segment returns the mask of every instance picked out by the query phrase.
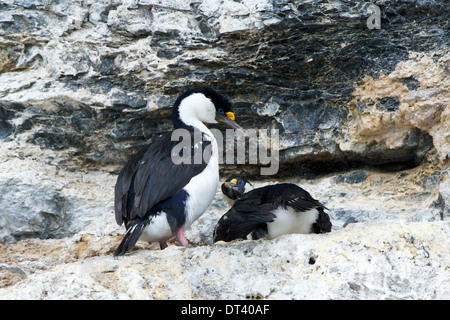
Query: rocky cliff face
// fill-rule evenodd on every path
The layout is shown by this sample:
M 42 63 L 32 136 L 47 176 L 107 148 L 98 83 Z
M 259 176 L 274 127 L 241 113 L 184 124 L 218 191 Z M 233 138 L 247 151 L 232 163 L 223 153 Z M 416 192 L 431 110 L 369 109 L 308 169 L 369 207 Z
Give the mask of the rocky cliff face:
M 0 296 L 10 298 L 287 298 L 397 298 L 442 299 L 450 297 L 448 265 L 450 195 L 449 190 L 450 118 L 450 31 L 448 25 L 449 7 L 442 1 L 373 1 L 380 9 L 381 29 L 369 29 L 366 23 L 371 14 L 369 1 L 235 1 L 227 0 L 33 1 L 1 1 L 0 7 L 0 244 Z M 221 165 L 222 177 L 234 171 L 245 173 L 259 185 L 281 181 L 296 182 L 329 207 L 335 232 L 325 235 L 293 235 L 274 240 L 212 245 L 211 233 L 216 222 L 227 209 L 219 193 L 210 209 L 187 234 L 195 248 L 154 251 L 155 247 L 141 243 L 133 254 L 116 260 L 110 257 L 124 230 L 115 224 L 113 213 L 113 189 L 117 173 L 129 157 L 152 138 L 171 129 L 170 108 L 179 93 L 198 84 L 209 84 L 232 100 L 238 123 L 247 128 L 280 130 L 280 169 L 275 176 L 259 176 L 260 165 Z M 245 267 L 223 270 L 223 261 Z

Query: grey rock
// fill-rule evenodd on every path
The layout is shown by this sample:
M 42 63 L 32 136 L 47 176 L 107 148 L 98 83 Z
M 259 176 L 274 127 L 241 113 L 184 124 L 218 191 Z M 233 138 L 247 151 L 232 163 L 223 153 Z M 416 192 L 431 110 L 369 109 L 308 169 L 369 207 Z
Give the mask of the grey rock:
M 236 113 L 241 123 L 258 128 L 272 127 L 281 129 L 281 139 L 290 143 L 281 149 L 281 162 L 302 162 L 311 160 L 316 153 L 328 154 L 328 160 L 340 163 L 363 160 L 373 166 L 394 162 L 413 163 L 421 162 L 429 143 L 420 136 L 396 147 L 394 151 L 380 143 L 376 149 L 368 142 L 361 153 L 358 149 L 342 150 L 338 141 L 347 141 L 348 107 L 353 85 L 368 75 L 375 77 L 393 70 L 399 62 L 407 60 L 409 52 L 435 51 L 435 60 L 448 45 L 448 33 L 428 32 L 427 39 L 404 41 L 410 33 L 421 33 L 445 27 L 446 17 L 441 4 L 416 2 L 387 5 L 382 1 L 376 2 L 381 7 L 383 29 L 371 31 L 363 26 L 368 16 L 367 3 L 338 2 L 302 3 L 265 1 L 255 4 L 251 1 L 206 1 L 201 3 L 188 1 L 139 1 L 135 2 L 101 1 L 84 6 L 80 3 L 68 1 L 48 1 L 44 2 L 10 1 L 4 5 L 2 16 L 4 23 L 0 36 L 13 48 L 2 52 L 3 59 L 1 83 L 5 83 L 0 100 L 3 104 L 20 102 L 39 112 L 44 111 L 42 102 L 57 98 L 54 108 L 67 110 L 83 108 L 86 126 L 79 131 L 80 121 L 63 121 L 60 125 L 81 134 L 71 134 L 53 127 L 53 121 L 30 126 L 31 117 L 12 107 L 10 119 L 0 120 L 0 138 L 14 139 L 16 121 L 26 122 L 33 136 L 27 141 L 45 147 L 62 149 L 75 148 L 77 154 L 85 153 L 92 143 L 80 142 L 88 129 L 106 135 L 115 118 L 128 118 L 133 122 L 143 117 L 141 112 L 126 114 L 128 110 L 150 111 L 156 108 L 168 108 L 183 88 L 202 83 L 213 84 L 217 89 L 229 95 L 236 104 Z M 170 128 L 170 122 L 162 127 L 150 123 L 145 126 L 148 133 L 136 136 L 131 128 L 123 133 L 127 140 L 97 142 L 92 155 L 81 160 L 97 162 L 99 166 L 113 162 L 119 165 L 150 137 L 163 133 Z M 373 103 L 384 112 L 393 113 L 398 111 L 399 97 L 386 96 Z M 127 154 L 106 158 L 100 153 L 113 143 Z M 276 113 L 267 113 L 274 100 L 278 105 Z M 104 124 L 98 123 L 98 109 L 102 113 Z M 435 18 L 414 19 L 428 15 Z M 418 78 L 412 75 L 401 80 Z
M 443 167 L 441 173 L 442 181 L 439 185 L 439 196 L 433 206 L 441 210 L 440 214 L 442 219 L 447 219 L 450 215 L 450 166 L 447 165 Z
M 4 243 L 31 237 L 43 238 L 52 237 L 57 237 L 66 234 L 64 229 L 67 222 L 67 216 L 65 206 L 65 199 L 59 193 L 45 187 L 40 187 L 26 186 L 17 180 L 0 180 L 0 205 L 2 209 L 2 215 L 0 219 L 0 230 L 1 228 L 0 242 Z
M 343 182 L 351 184 L 363 182 L 365 180 L 366 180 L 369 175 L 370 174 L 363 170 L 358 170 L 351 172 L 352 173 L 338 175 L 336 178 L 336 183 L 343 183 Z

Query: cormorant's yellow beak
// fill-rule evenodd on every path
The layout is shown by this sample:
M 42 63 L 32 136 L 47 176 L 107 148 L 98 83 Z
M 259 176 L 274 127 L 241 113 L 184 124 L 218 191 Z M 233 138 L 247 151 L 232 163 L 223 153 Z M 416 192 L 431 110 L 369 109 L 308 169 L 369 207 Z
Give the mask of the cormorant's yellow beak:
M 233 190 L 233 186 L 234 188 L 237 184 L 237 179 L 235 178 L 229 181 L 230 182 L 225 182 L 224 185 L 226 189 L 227 187 L 227 189 L 231 187 Z
M 233 112 L 227 112 L 226 115 L 230 120 L 235 121 L 235 116 Z
M 221 122 L 238 131 L 246 137 L 248 137 L 248 133 L 240 126 L 235 122 L 235 116 L 233 112 L 227 112 L 226 114 L 222 114 L 216 113 L 216 121 Z

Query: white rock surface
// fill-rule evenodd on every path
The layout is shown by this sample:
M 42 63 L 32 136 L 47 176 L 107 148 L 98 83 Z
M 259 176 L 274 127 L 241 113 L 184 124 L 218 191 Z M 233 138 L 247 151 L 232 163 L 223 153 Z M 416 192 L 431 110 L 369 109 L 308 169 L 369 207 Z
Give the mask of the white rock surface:
M 273 240 L 240 241 L 188 248 L 172 246 L 165 250 L 139 250 L 123 257 L 101 256 L 58 266 L 51 270 L 32 275 L 17 285 L 0 290 L 0 297 L 4 299 L 237 299 L 256 298 L 281 299 L 450 299 L 449 256 L 450 223 L 440 221 L 432 223 L 421 222 L 400 224 L 394 222 L 384 223 L 354 224 L 338 231 L 321 235 L 286 235 Z

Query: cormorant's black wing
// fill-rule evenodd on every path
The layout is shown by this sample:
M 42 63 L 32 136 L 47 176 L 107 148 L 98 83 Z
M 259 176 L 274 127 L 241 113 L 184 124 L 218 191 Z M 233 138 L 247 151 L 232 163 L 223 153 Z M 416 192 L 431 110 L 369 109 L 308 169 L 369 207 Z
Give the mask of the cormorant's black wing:
M 198 135 L 191 131 L 191 156 L 185 159 L 187 163 L 174 163 L 171 156 L 173 152 L 178 152 L 186 154 L 186 150 L 179 149 L 181 141 L 171 141 L 171 133 L 166 134 L 158 138 L 152 143 L 133 156 L 123 168 L 119 174 L 115 187 L 115 214 L 116 222 L 120 225 L 124 220 L 125 223 L 138 217 L 142 218 L 154 206 L 158 203 L 172 196 L 188 184 L 192 177 L 196 176 L 204 170 L 210 158 L 202 156 L 208 153 L 204 150 L 209 147 L 209 152 L 211 149 L 211 141 L 198 141 Z M 202 152 L 200 159 L 197 152 Z
M 261 197 L 263 203 L 271 203 L 276 205 L 285 208 L 289 206 L 301 212 L 307 211 L 314 208 L 325 208 L 320 202 L 316 200 L 305 190 L 294 184 L 290 183 L 278 183 L 280 184 L 271 185 L 259 188 L 254 190 L 260 190 Z
M 315 208 L 319 213 L 316 221 L 313 225 L 313 229 L 315 233 L 323 233 L 331 231 L 332 225 L 329 215 L 324 212 L 325 206 L 315 199 L 305 190 L 294 184 L 288 183 L 280 183 L 272 186 L 262 187 L 268 189 L 264 193 L 264 202 L 272 203 L 285 208 L 290 207 L 301 213 Z
M 235 202 L 228 212 L 223 215 L 216 226 L 214 233 L 214 241 L 231 241 L 235 239 L 244 238 L 250 233 L 259 228 L 265 228 L 265 223 L 272 222 L 275 215 L 270 212 L 275 208 L 271 203 L 262 203 L 262 199 L 258 192 L 252 192 L 258 189 L 256 189 L 251 191 L 235 201 Z

